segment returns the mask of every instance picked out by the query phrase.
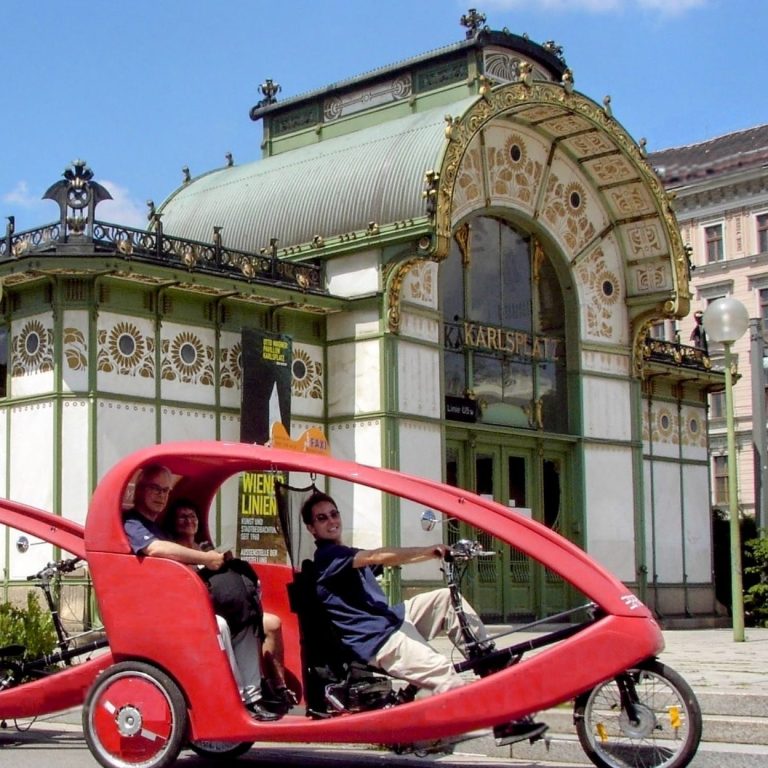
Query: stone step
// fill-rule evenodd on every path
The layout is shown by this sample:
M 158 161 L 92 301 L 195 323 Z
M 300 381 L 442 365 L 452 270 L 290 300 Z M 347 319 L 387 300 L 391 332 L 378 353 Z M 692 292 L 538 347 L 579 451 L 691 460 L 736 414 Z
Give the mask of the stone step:
M 697 691 L 696 696 L 703 714 L 722 715 L 729 715 L 749 717 L 768 718 L 768 695 L 751 694 L 725 691 L 721 692 Z
M 532 745 L 526 742 L 506 747 L 510 750 L 506 757 L 530 762 L 540 766 L 550 765 L 554 763 L 584 766 L 592 766 L 575 735 L 571 737 L 564 734 L 557 734 L 544 743 L 543 740 Z M 768 745 L 719 743 L 702 741 L 690 766 L 694 768 L 752 768 L 768 765 Z M 488 752 L 495 757 L 505 757 L 500 751 Z M 493 743 L 492 749 L 499 750 Z
M 768 718 L 731 715 L 712 715 L 703 713 L 703 726 L 702 741 L 713 742 L 768 745 Z M 573 722 L 572 710 L 564 707 L 559 707 L 548 711 L 535 714 L 535 720 L 546 722 L 549 726 L 549 735 L 553 737 L 562 734 L 570 737 L 576 737 L 576 731 Z

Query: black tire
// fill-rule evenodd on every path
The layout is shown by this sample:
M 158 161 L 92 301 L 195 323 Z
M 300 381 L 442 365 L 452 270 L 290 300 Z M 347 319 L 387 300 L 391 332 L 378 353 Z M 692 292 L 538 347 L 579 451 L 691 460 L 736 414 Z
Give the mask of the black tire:
M 615 679 L 604 682 L 576 699 L 574 714 L 575 724 L 580 742 L 589 759 L 600 768 L 682 768 L 688 765 L 696 753 L 702 735 L 702 718 L 700 708 L 692 689 L 680 675 L 667 666 L 655 660 L 650 660 L 626 672 L 636 692 L 637 721 L 631 723 L 621 704 L 619 686 Z
M 84 735 L 90 751 L 99 763 L 106 768 L 165 768 L 175 761 L 185 740 L 188 722 L 186 701 L 177 684 L 166 674 L 152 665 L 141 662 L 121 662 L 104 670 L 93 683 L 86 698 L 82 715 Z
M 236 743 L 220 741 L 195 741 L 189 743 L 189 747 L 197 754 L 202 757 L 210 759 L 229 758 L 231 759 L 236 758 L 248 752 L 253 745 L 253 742 L 244 742 Z

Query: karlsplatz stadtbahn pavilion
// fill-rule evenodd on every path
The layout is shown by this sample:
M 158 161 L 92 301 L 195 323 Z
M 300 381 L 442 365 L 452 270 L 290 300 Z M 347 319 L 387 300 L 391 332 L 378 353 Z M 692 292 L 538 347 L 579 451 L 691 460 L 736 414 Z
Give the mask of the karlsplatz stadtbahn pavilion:
M 97 206 L 108 193 L 79 162 L 45 193 L 60 208 L 57 223 L 17 233 L 11 219 L 0 248 L 5 376 L 0 381 L 1 495 L 83 521 L 91 491 L 105 471 L 131 450 L 162 440 L 239 439 L 244 331 L 253 329 L 291 339 L 291 435 L 297 437 L 313 426 L 326 433 L 332 455 L 448 481 L 514 506 L 579 544 L 636 590 L 662 616 L 711 616 L 716 610 L 712 579 L 706 393 L 723 385 L 700 350 L 651 340 L 646 330 L 661 319 L 683 317 L 689 312 L 688 260 L 669 201 L 641 148 L 604 104 L 578 92 L 559 47 L 470 24 L 466 40 L 305 95 L 277 101 L 277 85 L 268 80 L 249 116 L 263 127 L 262 158 L 190 176 L 151 213 L 147 231 L 99 221 Z M 549 615 L 579 600 L 557 576 L 505 547 L 500 557 L 483 561 L 466 595 L 488 619 Z M 425 542 L 416 514 L 403 515 L 397 499 L 330 485 L 345 513 L 347 539 L 360 547 Z M 432 565 L 392 573 L 388 586 L 395 596 L 435 584 L 440 575 Z M 10 530 L 0 551 L 7 593 L 30 573 L 30 555 L 17 555 Z M 224 541 L 235 538 L 237 489 L 233 482 L 217 502 L 217 532 Z

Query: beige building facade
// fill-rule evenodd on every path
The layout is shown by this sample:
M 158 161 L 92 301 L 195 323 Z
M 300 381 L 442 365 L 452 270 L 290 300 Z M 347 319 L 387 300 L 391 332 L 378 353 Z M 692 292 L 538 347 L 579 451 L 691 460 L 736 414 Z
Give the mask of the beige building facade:
M 766 527 L 765 509 L 761 514 L 761 462 L 756 456 L 761 438 L 765 441 L 765 423 L 762 429 L 752 418 L 765 398 L 765 375 L 760 350 L 768 333 L 768 124 L 718 137 L 701 143 L 652 153 L 649 159 L 674 199 L 673 206 L 679 222 L 684 243 L 690 247 L 692 311 L 684 320 L 668 324 L 664 331 L 669 339 L 675 333 L 682 344 L 692 344 L 695 310 L 704 311 L 709 303 L 721 297 L 733 297 L 743 303 L 752 321 L 752 328 L 732 347 L 740 378 L 734 387 L 734 412 L 735 416 L 739 507 L 742 514 L 754 516 Z M 729 465 L 726 447 L 724 394 L 716 393 L 710 396 L 710 445 L 713 506 L 723 509 L 728 507 L 727 484 Z M 709 353 L 715 367 L 722 367 L 722 346 L 709 344 Z

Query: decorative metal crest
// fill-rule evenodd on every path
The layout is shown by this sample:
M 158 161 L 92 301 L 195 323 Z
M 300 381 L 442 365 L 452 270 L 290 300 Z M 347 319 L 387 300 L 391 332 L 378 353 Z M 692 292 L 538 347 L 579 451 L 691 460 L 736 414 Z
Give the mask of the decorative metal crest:
M 53 184 L 43 195 L 43 199 L 50 199 L 58 203 L 60 210 L 61 231 L 77 235 L 85 234 L 88 226 L 92 228 L 96 206 L 102 201 L 113 198 L 107 189 L 93 180 L 93 172 L 84 161 L 78 159 L 73 162 L 71 167 L 63 172 L 64 179 Z

